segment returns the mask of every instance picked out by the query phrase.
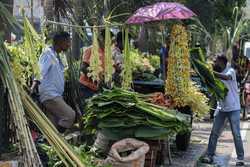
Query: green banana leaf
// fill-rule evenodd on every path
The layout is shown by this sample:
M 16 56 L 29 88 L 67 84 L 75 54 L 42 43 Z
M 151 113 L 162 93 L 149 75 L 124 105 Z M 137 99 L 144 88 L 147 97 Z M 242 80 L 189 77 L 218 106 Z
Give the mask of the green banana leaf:
M 98 131 L 105 133 L 109 138 L 114 139 L 120 139 L 126 137 L 131 137 L 144 138 L 145 136 L 149 136 L 145 138 L 151 139 L 155 138 L 156 139 L 166 138 L 168 135 L 177 133 L 183 131 L 190 130 L 190 116 L 180 113 L 175 110 L 169 109 L 156 105 L 146 102 L 145 96 L 134 92 L 130 92 L 119 88 L 115 88 L 112 90 L 104 90 L 104 92 L 93 97 L 89 100 L 85 110 L 85 114 L 82 120 L 85 125 L 85 130 L 90 133 L 95 133 Z M 152 133 L 152 129 L 147 127 L 154 127 L 156 132 Z M 149 128 L 147 132 L 145 127 Z M 140 132 L 139 128 L 144 131 Z
M 215 97 L 217 100 L 221 100 L 224 99 L 227 94 L 228 90 L 224 84 L 224 83 L 214 76 L 213 72 L 208 68 L 205 60 L 204 55 L 201 50 L 196 48 L 190 51 L 190 61 L 192 66 L 195 71 L 199 76 L 200 77 L 203 84 L 206 85 L 207 88 L 211 95 Z

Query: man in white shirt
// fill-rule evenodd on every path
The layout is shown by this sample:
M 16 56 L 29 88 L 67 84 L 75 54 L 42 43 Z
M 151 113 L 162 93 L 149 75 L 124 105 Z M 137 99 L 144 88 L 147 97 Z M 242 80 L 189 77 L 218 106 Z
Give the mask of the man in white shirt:
M 227 58 L 223 55 L 219 55 L 221 56 L 218 56 L 215 62 L 214 68 L 215 72 L 214 71 L 215 76 L 219 78 L 225 85 L 228 89 L 228 91 L 227 96 L 223 100 L 219 102 L 220 110 L 216 115 L 214 121 L 212 130 L 210 135 L 208 147 L 206 156 L 202 159 L 202 162 L 207 163 L 213 163 L 213 157 L 215 153 L 217 142 L 218 139 L 224 126 L 226 120 L 227 118 L 230 124 L 233 136 L 236 149 L 237 157 L 236 167 L 237 166 L 244 166 L 244 152 L 242 140 L 240 132 L 240 109 L 241 109 L 236 78 L 236 74 L 234 69 L 228 66 L 227 65 Z

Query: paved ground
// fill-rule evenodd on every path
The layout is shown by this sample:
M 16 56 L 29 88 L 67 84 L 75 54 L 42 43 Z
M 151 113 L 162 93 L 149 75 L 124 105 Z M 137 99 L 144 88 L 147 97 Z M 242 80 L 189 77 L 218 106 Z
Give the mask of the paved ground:
M 176 149 L 174 143 L 172 146 L 172 162 L 173 162 L 171 166 L 176 167 L 191 167 L 196 166 L 196 163 L 201 155 L 205 152 L 207 145 L 208 138 L 211 130 L 211 123 L 209 122 L 195 122 L 193 125 L 193 129 L 191 138 L 191 142 L 189 147 L 187 151 L 183 152 L 179 151 Z M 169 166 L 171 165 L 167 165 L 165 166 Z
M 229 126 L 226 126 L 219 140 L 217 147 L 216 155 L 215 160 L 215 164 L 209 165 L 202 164 L 198 162 L 199 157 L 206 151 L 208 139 L 211 131 L 212 123 L 208 121 L 203 122 L 195 122 L 193 125 L 193 129 L 191 141 L 191 144 L 189 148 L 186 152 L 181 152 L 176 150 L 176 149 L 173 143 L 172 148 L 172 157 L 173 163 L 171 166 L 178 167 L 191 167 L 195 166 L 200 167 L 215 167 L 213 166 L 222 167 L 228 167 L 235 166 L 236 153 L 235 152 L 232 134 Z M 250 167 L 250 121 L 242 121 L 241 126 L 241 132 L 244 144 L 246 161 L 246 165 L 244 166 Z M 169 166 L 171 165 L 167 165 L 165 166 Z

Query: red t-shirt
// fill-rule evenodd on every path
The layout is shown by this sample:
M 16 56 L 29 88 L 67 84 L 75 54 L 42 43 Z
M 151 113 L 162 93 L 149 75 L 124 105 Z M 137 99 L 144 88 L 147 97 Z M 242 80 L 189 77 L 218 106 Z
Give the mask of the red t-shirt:
M 93 82 L 93 80 L 84 74 L 82 73 L 81 72 L 79 82 L 85 86 L 89 88 L 94 91 L 97 91 L 98 87 L 96 82 Z M 83 55 L 83 62 L 89 64 L 90 64 L 90 60 L 92 53 L 92 47 L 90 47 L 86 49 Z M 100 48 L 99 47 L 98 53 L 99 51 L 99 60 L 100 58 L 102 68 L 104 69 L 104 49 Z

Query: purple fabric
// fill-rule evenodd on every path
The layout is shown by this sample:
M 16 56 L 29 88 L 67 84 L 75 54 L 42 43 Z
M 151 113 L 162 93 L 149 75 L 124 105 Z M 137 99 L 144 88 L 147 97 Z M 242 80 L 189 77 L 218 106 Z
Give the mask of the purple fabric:
M 138 24 L 146 22 L 155 21 L 165 20 L 170 19 L 187 19 L 197 15 L 194 13 L 189 9 L 183 5 L 178 3 L 170 2 L 160 2 L 152 5 L 146 6 L 138 9 L 135 13 L 135 14 L 130 17 L 126 22 L 128 24 Z

